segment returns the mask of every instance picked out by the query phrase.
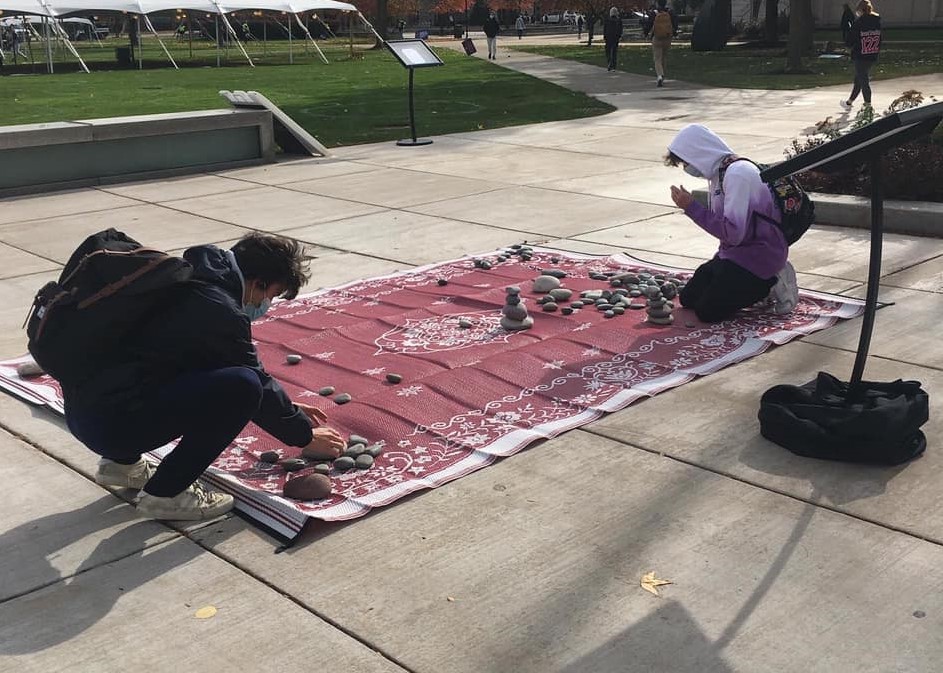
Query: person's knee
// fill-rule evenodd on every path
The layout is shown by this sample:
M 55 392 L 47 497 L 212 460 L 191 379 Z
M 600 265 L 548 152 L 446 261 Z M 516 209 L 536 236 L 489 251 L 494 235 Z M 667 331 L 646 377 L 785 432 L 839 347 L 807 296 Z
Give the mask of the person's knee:
M 236 404 L 250 412 L 254 412 L 259 407 L 263 394 L 262 384 L 256 371 L 247 367 L 233 367 L 218 371 L 221 396 L 229 400 L 231 404 Z
M 731 317 L 737 311 L 724 308 L 701 305 L 694 308 L 695 314 L 700 321 L 707 323 L 713 323 L 720 322 Z

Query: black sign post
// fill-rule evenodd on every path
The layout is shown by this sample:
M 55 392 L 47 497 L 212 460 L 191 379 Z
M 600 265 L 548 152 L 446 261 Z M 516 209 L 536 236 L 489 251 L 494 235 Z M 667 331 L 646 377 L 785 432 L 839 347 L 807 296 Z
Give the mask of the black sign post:
M 417 39 L 401 40 L 387 41 L 386 45 L 397 59 L 408 71 L 408 90 L 411 139 L 398 140 L 396 144 L 400 146 L 419 146 L 431 144 L 432 139 L 418 139 L 416 131 L 414 105 L 414 69 L 424 67 L 432 67 L 444 65 L 442 61 L 426 44 L 423 40 Z
M 759 415 L 761 435 L 801 456 L 868 464 L 897 465 L 921 455 L 926 447 L 926 437 L 920 428 L 929 418 L 929 399 L 918 381 L 875 382 L 863 380 L 875 319 L 881 275 L 883 223 L 882 157 L 887 150 L 924 135 L 930 134 L 943 118 L 943 103 L 935 103 L 886 116 L 868 125 L 762 171 L 761 178 L 767 182 L 814 168 L 825 171 L 865 164 L 869 166 L 871 211 L 870 256 L 866 298 L 857 352 L 850 380 L 847 384 L 822 371 L 816 379 L 801 386 L 779 385 L 767 390 L 761 399 Z
M 857 354 L 850 383 L 852 389 L 861 382 L 869 349 L 874 324 L 881 273 L 883 233 L 883 200 L 881 159 L 885 151 L 923 135 L 930 134 L 943 118 L 943 103 L 935 103 L 886 116 L 868 125 L 766 169 L 760 174 L 765 183 L 810 169 L 831 170 L 867 163 L 870 168 L 871 208 L 870 258 L 865 307 Z

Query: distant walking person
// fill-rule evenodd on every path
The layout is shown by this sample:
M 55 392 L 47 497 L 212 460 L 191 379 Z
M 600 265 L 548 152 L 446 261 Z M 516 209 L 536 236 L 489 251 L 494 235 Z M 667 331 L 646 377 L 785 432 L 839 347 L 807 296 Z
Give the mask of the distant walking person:
M 519 40 L 522 39 L 525 29 L 525 23 L 522 15 L 519 15 L 516 20 L 515 26 Z
M 583 30 L 584 21 L 582 15 L 580 15 L 577 19 L 578 37 L 578 41 L 582 40 L 581 39 L 581 35 Z
M 617 52 L 619 43 L 623 34 L 623 26 L 619 11 L 616 7 L 612 7 L 604 24 L 604 40 L 608 67 L 608 71 L 612 71 L 616 69 L 617 65 Z
M 869 80 L 869 73 L 878 57 L 881 44 L 881 26 L 880 17 L 874 10 L 871 0 L 860 0 L 857 6 L 857 18 L 851 27 L 848 44 L 851 49 L 851 57 L 854 64 L 854 82 L 852 91 L 848 99 L 841 102 L 845 108 L 850 108 L 857 97 L 859 93 L 863 94 L 864 104 L 870 107 L 872 95 Z
M 497 36 L 500 31 L 500 27 L 498 23 L 494 12 L 490 12 L 488 18 L 483 25 L 483 29 L 487 39 L 488 51 L 488 58 L 493 60 L 496 59 L 496 40 Z
M 657 0 L 657 11 L 652 22 L 652 44 L 655 70 L 657 78 L 657 86 L 662 88 L 665 75 L 667 55 L 673 38 L 677 32 L 677 18 L 667 7 L 667 0 Z

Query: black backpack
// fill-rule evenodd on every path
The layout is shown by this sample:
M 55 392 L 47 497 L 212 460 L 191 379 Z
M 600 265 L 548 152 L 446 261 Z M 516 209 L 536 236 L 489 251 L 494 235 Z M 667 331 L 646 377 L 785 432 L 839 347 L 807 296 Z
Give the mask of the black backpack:
M 66 387 L 81 383 L 114 358 L 123 342 L 155 311 L 172 298 L 171 290 L 190 279 L 193 267 L 184 259 L 148 248 L 115 229 L 109 229 L 88 237 L 70 257 L 58 280 L 47 283 L 36 294 L 26 325 L 29 351 L 42 369 Z
M 782 214 L 781 221 L 777 222 L 758 213 L 756 215 L 775 225 L 781 230 L 788 245 L 792 245 L 801 238 L 814 222 L 814 203 L 794 176 L 788 176 L 774 181 L 768 185 L 774 200 Z M 745 160 L 755 165 L 761 172 L 770 166 L 766 164 L 761 164 L 745 158 L 730 154 L 721 164 L 719 177 L 721 191 L 723 187 L 723 179 L 727 168 L 736 161 Z
M 759 416 L 761 435 L 800 456 L 848 462 L 885 465 L 897 465 L 919 456 L 926 449 L 926 438 L 919 428 L 928 421 L 929 409 L 928 395 L 917 381 L 869 382 L 864 380 L 855 388 L 821 371 L 815 380 L 801 386 L 779 385 L 769 389 L 762 395 Z

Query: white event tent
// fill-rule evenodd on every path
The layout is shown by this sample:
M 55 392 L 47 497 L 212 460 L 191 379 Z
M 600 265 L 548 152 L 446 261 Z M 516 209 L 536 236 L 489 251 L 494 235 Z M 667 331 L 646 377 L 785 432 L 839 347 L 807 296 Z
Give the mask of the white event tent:
M 226 15 L 236 11 L 252 10 L 291 14 L 307 37 L 318 51 L 326 64 L 327 60 L 299 17 L 299 13 L 317 10 L 336 10 L 355 13 L 376 36 L 381 39 L 372 26 L 353 4 L 336 0 L 0 0 L 0 10 L 5 14 L 38 16 L 42 18 L 50 73 L 52 69 L 52 58 L 50 45 L 50 32 L 56 35 L 79 61 L 84 70 L 89 71 L 58 22 L 68 14 L 111 11 L 137 15 L 143 18 L 146 29 L 158 36 L 147 14 L 165 11 L 186 10 L 216 15 L 224 24 L 231 37 L 237 44 L 250 65 L 254 65 L 237 36 Z M 157 39 L 171 63 L 176 64 L 161 40 Z

